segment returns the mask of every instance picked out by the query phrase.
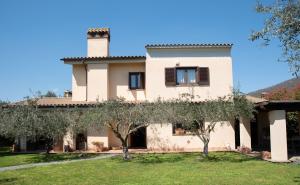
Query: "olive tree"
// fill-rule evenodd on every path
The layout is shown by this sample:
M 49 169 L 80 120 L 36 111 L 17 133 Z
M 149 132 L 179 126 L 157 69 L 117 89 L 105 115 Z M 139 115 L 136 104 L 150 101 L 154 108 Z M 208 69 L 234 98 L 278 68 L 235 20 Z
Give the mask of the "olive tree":
M 156 102 L 156 103 L 143 102 L 137 103 L 131 103 L 125 102 L 125 100 L 121 98 L 118 98 L 113 100 L 109 100 L 98 104 L 93 107 L 89 108 L 85 113 L 83 119 L 87 127 L 108 127 L 120 141 L 122 145 L 123 155 L 123 159 L 126 160 L 130 159 L 128 148 L 128 140 L 130 135 L 134 133 L 139 129 L 143 127 L 147 127 L 151 123 L 160 121 L 163 118 L 159 115 L 161 114 L 160 104 Z
M 43 110 L 39 111 L 39 119 L 37 123 L 36 123 L 38 130 L 38 136 L 41 137 L 45 138 L 47 141 L 46 145 L 47 153 L 52 149 L 54 144 L 56 144 L 57 138 L 61 138 L 66 135 L 67 131 L 74 126 L 73 123 L 75 122 L 74 119 L 75 114 L 78 112 L 68 108 L 64 109 L 59 109 L 55 108 L 57 109 Z
M 174 124 L 181 124 L 184 128 L 188 130 L 198 137 L 203 143 L 203 155 L 206 156 L 208 155 L 208 145 L 210 141 L 210 137 L 211 133 L 215 128 L 217 124 L 223 124 L 241 116 L 251 118 L 253 114 L 254 108 L 253 104 L 247 100 L 245 96 L 244 96 L 239 93 L 234 93 L 234 95 L 230 96 L 221 97 L 217 99 L 207 100 L 201 102 L 197 102 L 193 101 L 193 97 L 185 94 L 182 98 L 170 101 L 165 103 L 165 114 L 168 118 L 168 121 Z
M 1 109 L 1 114 L 0 127 L 0 131 L 1 135 L 8 137 L 17 137 L 15 138 L 24 137 L 33 138 L 37 135 L 38 131 L 36 124 L 38 122 L 39 122 L 38 110 L 31 106 L 23 106 L 19 105 L 17 106 L 12 106 L 4 108 Z
M 275 0 L 274 4 L 267 5 L 263 5 L 259 0 L 256 7 L 256 11 L 261 14 L 263 14 L 267 17 L 264 23 L 264 27 L 259 31 L 253 31 L 250 38 L 252 41 L 260 39 L 264 41 L 264 45 L 269 45 L 270 41 L 274 39 L 278 39 L 281 45 L 280 45 L 283 51 L 282 54 L 283 58 L 281 60 L 288 63 L 294 75 L 298 74 L 300 70 L 300 39 L 299 41 L 300 35 L 300 0 Z
M 28 105 L 12 105 L 0 108 L 0 135 L 4 136 L 8 138 L 19 138 L 26 137 L 27 140 L 33 140 L 41 137 L 47 140 L 46 145 L 47 153 L 52 149 L 55 139 L 59 137 L 63 137 L 67 131 L 67 129 L 74 125 L 74 119 L 79 112 L 73 110 L 67 109 L 47 109 L 47 110 L 39 108 L 33 102 L 28 102 Z

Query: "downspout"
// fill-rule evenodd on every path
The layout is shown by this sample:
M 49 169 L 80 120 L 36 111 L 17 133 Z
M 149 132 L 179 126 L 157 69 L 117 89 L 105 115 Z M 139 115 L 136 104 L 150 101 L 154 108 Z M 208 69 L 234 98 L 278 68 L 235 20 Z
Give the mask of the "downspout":
M 85 64 L 84 60 L 83 63 L 85 68 L 86 82 L 86 102 L 88 99 L 88 75 L 87 72 L 88 74 L 87 68 L 87 64 Z

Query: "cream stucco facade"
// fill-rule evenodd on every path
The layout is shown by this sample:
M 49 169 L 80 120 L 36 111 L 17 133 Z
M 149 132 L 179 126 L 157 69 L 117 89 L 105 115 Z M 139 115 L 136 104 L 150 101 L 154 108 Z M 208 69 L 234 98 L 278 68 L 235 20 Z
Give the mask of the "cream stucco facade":
M 147 148 L 151 150 L 158 151 L 194 151 L 199 150 L 203 148 L 203 144 L 201 140 L 197 136 L 191 135 L 175 135 L 172 130 L 172 124 L 171 123 L 167 124 L 152 124 L 147 127 Z M 233 123 L 227 122 L 218 122 L 214 130 L 211 134 L 211 139 L 209 143 L 209 150 L 222 151 L 231 150 L 235 149 L 234 127 Z
M 141 101 L 146 100 L 146 96 L 145 89 L 141 89 L 133 90 L 129 89 L 128 82 L 128 76 L 129 72 L 145 72 L 145 63 L 123 63 L 113 63 L 115 64 L 110 64 L 109 73 L 109 98 L 113 98 L 122 97 L 129 101 Z
M 75 101 L 86 101 L 87 95 L 86 97 L 87 89 L 87 80 L 86 65 L 82 64 L 75 64 L 73 65 L 72 66 L 72 100 Z
M 144 100 L 152 101 L 158 98 L 168 99 L 179 98 L 180 94 L 187 93 L 195 95 L 198 100 L 213 99 L 231 94 L 233 86 L 232 65 L 232 61 L 230 53 L 230 48 L 200 48 L 196 49 L 165 49 L 157 50 L 148 49 L 146 59 L 137 63 L 123 63 L 120 61 L 117 63 L 109 63 L 109 61 L 102 63 L 73 64 L 73 78 L 72 87 L 73 95 L 72 97 L 74 101 L 101 101 L 117 97 L 124 97 L 127 101 Z M 167 87 L 165 84 L 165 74 L 164 70 L 169 67 L 209 67 L 210 84 L 203 86 L 194 85 L 188 86 L 181 86 Z M 128 76 L 129 72 L 144 72 L 146 77 L 145 80 L 145 89 L 130 90 L 128 84 Z
M 146 56 L 146 92 L 148 100 L 154 100 L 160 97 L 164 99 L 178 98 L 180 94 L 187 93 L 195 96 L 199 100 L 213 99 L 231 94 L 233 86 L 232 68 L 231 49 L 227 47 L 221 48 L 207 48 L 196 48 L 188 49 L 184 48 L 168 49 L 148 49 Z M 164 82 L 165 78 L 164 69 L 170 67 L 195 67 L 209 67 L 209 73 L 210 81 L 209 85 L 203 86 L 192 86 L 182 87 L 184 86 L 167 87 Z
M 153 101 L 158 98 L 167 99 L 172 99 L 177 98 L 184 93 L 188 93 L 195 96 L 197 100 L 202 100 L 213 99 L 231 94 L 231 90 L 233 86 L 231 50 L 231 45 L 226 44 L 216 45 L 193 45 L 181 47 L 180 45 L 173 47 L 159 48 L 146 47 L 146 57 L 109 57 L 109 30 L 105 29 L 92 30 L 88 35 L 87 44 L 88 49 L 87 57 L 80 59 L 76 58 L 64 61 L 68 64 L 71 64 L 73 69 L 72 86 L 72 100 L 76 101 L 99 102 L 119 97 L 123 97 L 128 101 Z M 202 142 L 196 136 L 188 135 L 182 136 L 174 135 L 172 131 L 172 124 L 151 124 L 146 130 L 146 136 L 147 148 L 153 150 L 193 150 L 202 148 Z M 166 86 L 165 81 L 166 75 L 165 68 L 170 68 L 182 67 L 193 67 L 191 68 L 205 67 L 209 69 L 209 84 L 203 85 L 194 84 L 190 86 L 188 85 L 183 85 Z M 209 145 L 210 149 L 219 150 L 230 150 L 235 148 L 234 125 L 229 122 L 222 124 L 220 123 L 212 134 L 211 140 Z M 87 132 L 87 146 L 89 150 L 94 150 L 93 142 L 103 142 L 105 147 L 115 147 L 121 144 L 111 131 L 106 129 L 89 129 Z M 143 88 L 133 89 L 129 87 L 129 73 L 144 73 Z
M 109 88 L 108 80 L 109 74 L 108 76 L 109 66 L 108 64 L 87 64 L 87 101 L 103 101 L 107 100 L 108 96 L 108 86 Z

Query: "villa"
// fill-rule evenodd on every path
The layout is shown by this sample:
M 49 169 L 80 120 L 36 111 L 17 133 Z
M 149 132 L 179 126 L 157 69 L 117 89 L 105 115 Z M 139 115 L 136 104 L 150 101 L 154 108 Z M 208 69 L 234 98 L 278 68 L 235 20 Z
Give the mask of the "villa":
M 127 101 L 136 102 L 147 100 L 152 102 L 158 98 L 167 99 L 177 98 L 184 93 L 195 95 L 197 101 L 204 101 L 232 94 L 233 83 L 232 60 L 231 54 L 232 44 L 154 44 L 145 46 L 146 52 L 145 56 L 110 56 L 110 30 L 106 28 L 94 28 L 87 31 L 87 56 L 81 57 L 68 57 L 61 59 L 64 63 L 72 68 L 72 91 L 66 93 L 64 98 L 43 98 L 38 101 L 38 105 L 42 108 L 79 106 L 87 107 L 91 104 L 123 96 Z M 218 125 L 212 134 L 208 150 L 225 151 L 235 150 L 239 146 L 251 148 L 270 150 L 273 161 L 288 161 L 288 141 L 286 129 L 286 111 L 300 111 L 300 102 L 294 101 L 268 101 L 262 98 L 249 97 L 248 98 L 256 104 L 258 110 L 255 114 L 256 120 L 249 120 L 242 118 L 236 121 Z M 199 138 L 186 132 L 178 133 L 179 126 L 171 124 L 152 124 L 146 128 L 141 128 L 136 134 L 130 135 L 129 146 L 133 148 L 142 148 L 155 151 L 199 151 L 203 145 Z M 69 132 L 54 149 L 61 152 L 66 145 L 75 150 L 95 150 L 94 142 L 102 142 L 106 148 L 121 147 L 120 143 L 110 129 L 97 129 L 91 128 L 82 133 L 76 135 Z M 20 140 L 21 149 L 26 150 L 27 146 L 26 139 Z

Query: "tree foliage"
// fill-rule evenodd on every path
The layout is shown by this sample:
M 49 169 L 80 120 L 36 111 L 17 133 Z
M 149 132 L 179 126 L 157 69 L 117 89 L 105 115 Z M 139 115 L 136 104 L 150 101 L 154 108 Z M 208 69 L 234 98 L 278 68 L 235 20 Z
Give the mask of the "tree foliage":
M 263 29 L 259 31 L 252 32 L 250 39 L 253 41 L 255 40 L 262 39 L 265 45 L 269 45 L 270 41 L 274 38 L 276 38 L 280 41 L 283 52 L 282 53 L 282 60 L 288 63 L 293 74 L 298 75 L 300 68 L 300 32 L 300 0 L 277 0 L 271 5 L 264 5 L 259 1 L 256 7 L 256 11 L 259 13 L 265 14 L 269 17 L 265 20 Z
M 26 96 L 23 98 L 27 101 L 33 101 L 34 103 L 39 99 L 45 97 L 58 97 L 58 95 L 53 91 L 49 90 L 45 93 L 40 92 L 42 91 L 37 91 L 35 92 L 30 90 L 31 96 Z
M 19 138 L 26 137 L 27 140 L 34 140 L 37 138 L 42 138 L 47 140 L 46 147 L 48 152 L 50 151 L 54 143 L 55 139 L 59 138 L 64 136 L 69 128 L 77 127 L 75 118 L 78 114 L 78 110 L 64 109 L 58 109 L 60 108 L 52 109 L 46 109 L 48 110 L 41 109 L 36 106 L 32 102 L 28 105 L 18 105 L 3 107 L 0 108 L 0 135 L 4 136 L 8 138 Z
M 49 91 L 51 90 L 47 91 L 44 95 L 43 93 L 42 97 L 57 97 L 57 94 L 53 91 Z
M 123 150 L 123 156 L 125 160 L 130 158 L 128 150 L 128 140 L 130 135 L 134 133 L 140 128 L 149 126 L 152 123 L 179 123 L 188 128 L 204 142 L 204 154 L 208 153 L 208 144 L 210 140 L 210 134 L 214 129 L 216 125 L 241 116 L 251 118 L 253 111 L 253 106 L 244 96 L 239 93 L 234 93 L 234 95 L 220 98 L 213 100 L 207 100 L 199 103 L 194 101 L 192 96 L 186 95 L 183 98 L 169 101 L 141 102 L 130 103 L 121 98 L 105 101 L 84 109 L 75 108 L 69 109 L 70 108 L 61 109 L 57 108 L 53 109 L 41 109 L 36 105 L 37 99 L 28 99 L 27 105 L 17 105 L 5 107 L 0 107 L 0 135 L 13 138 L 27 137 L 29 139 L 33 139 L 39 137 L 43 137 L 53 142 L 55 138 L 64 136 L 69 129 L 76 131 L 84 130 L 88 128 L 96 128 L 105 129 L 108 127 L 121 142 Z M 50 141 L 48 148 L 54 144 Z
M 123 158 L 126 160 L 130 159 L 128 148 L 128 140 L 129 136 L 138 130 L 139 128 L 146 127 L 151 123 L 154 123 L 162 120 L 160 107 L 158 103 L 140 102 L 142 103 L 131 103 L 125 102 L 125 100 L 121 98 L 116 99 L 107 101 L 100 103 L 86 111 L 83 119 L 87 127 L 99 128 L 103 128 L 108 127 L 120 141 L 122 145 L 123 151 Z
M 245 96 L 238 92 L 235 92 L 232 96 L 228 96 L 217 98 L 219 99 L 206 100 L 202 102 L 193 102 L 193 97 L 186 95 L 182 98 L 170 101 L 166 105 L 166 114 L 168 118 L 168 121 L 174 124 L 181 124 L 184 128 L 188 130 L 200 138 L 204 145 L 203 153 L 206 157 L 208 154 L 208 146 L 210 139 L 210 134 L 215 128 L 216 124 L 223 124 L 226 122 L 231 121 L 237 118 L 243 117 L 248 118 L 252 118 L 254 110 L 254 105 L 247 100 Z

